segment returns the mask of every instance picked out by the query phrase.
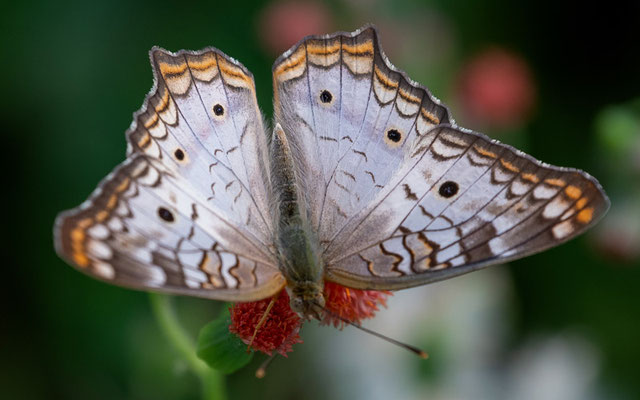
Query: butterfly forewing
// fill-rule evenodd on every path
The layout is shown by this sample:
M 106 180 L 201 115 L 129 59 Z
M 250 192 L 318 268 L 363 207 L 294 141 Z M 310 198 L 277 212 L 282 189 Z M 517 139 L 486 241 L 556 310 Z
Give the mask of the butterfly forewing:
M 336 233 L 360 210 L 373 200 L 403 162 L 405 148 L 418 136 L 439 123 L 450 122 L 449 113 L 424 87 L 416 84 L 390 64 L 381 49 L 374 29 L 369 27 L 351 34 L 343 33 L 305 39 L 277 60 L 273 68 L 276 118 L 295 145 L 305 178 L 302 191 L 306 194 L 312 221 L 322 245 L 326 247 Z
M 268 216 L 266 153 L 266 138 L 256 100 L 253 79 L 246 69 L 214 49 L 209 49 L 196 53 L 188 52 L 170 53 L 158 48 L 151 50 L 152 63 L 157 80 L 156 91 L 150 95 L 143 108 L 136 118 L 136 124 L 128 133 L 131 151 L 140 151 L 154 158 L 161 159 L 166 166 L 185 178 L 205 196 L 209 205 L 217 209 L 238 226 L 245 228 L 246 234 L 264 246 L 271 242 L 271 222 Z
M 254 300 L 270 296 L 283 287 L 284 282 L 272 252 L 272 222 L 268 215 L 268 175 L 266 165 L 266 140 L 256 100 L 253 79 L 243 66 L 214 49 L 174 54 L 155 48 L 151 53 L 155 84 L 128 132 L 128 159 L 107 178 L 81 207 L 61 215 L 56 224 L 56 239 L 58 252 L 82 271 L 125 286 L 159 290 L 227 300 Z

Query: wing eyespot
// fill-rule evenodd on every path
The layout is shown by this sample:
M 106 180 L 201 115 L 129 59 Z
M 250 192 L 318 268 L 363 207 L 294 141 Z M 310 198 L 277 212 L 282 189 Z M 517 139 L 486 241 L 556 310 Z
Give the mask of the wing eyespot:
M 396 143 L 400 142 L 402 138 L 402 136 L 400 132 L 396 129 L 389 129 L 386 134 L 388 139 L 393 142 Z
M 319 96 L 321 102 L 325 104 L 331 104 L 333 100 L 333 96 L 330 91 L 326 90 L 322 90 Z
M 223 116 L 225 111 L 223 106 L 222 105 L 218 103 L 213 106 L 213 113 L 217 116 Z
M 185 159 L 185 155 L 183 150 L 179 148 L 174 151 L 174 156 L 178 161 L 182 161 Z
M 158 212 L 158 216 L 163 220 L 167 222 L 174 222 L 175 220 L 173 213 L 164 207 L 159 207 L 157 211 Z
M 404 134 L 398 129 L 394 127 L 387 130 L 384 134 L 384 140 L 387 146 L 391 148 L 396 148 L 400 146 L 403 142 L 404 138 Z
M 450 198 L 456 195 L 459 189 L 459 187 L 457 183 L 452 181 L 446 181 L 440 186 L 439 190 L 439 194 L 442 196 L 446 198 Z

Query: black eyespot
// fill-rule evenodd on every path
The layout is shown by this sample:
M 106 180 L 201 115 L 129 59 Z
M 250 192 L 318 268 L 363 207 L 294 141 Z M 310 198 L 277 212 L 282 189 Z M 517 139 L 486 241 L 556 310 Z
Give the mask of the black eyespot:
M 175 158 L 181 161 L 184 160 L 185 154 L 184 156 L 184 152 L 180 149 L 176 149 L 174 152 L 174 156 L 177 157 Z
M 457 183 L 456 183 L 452 181 L 447 181 L 440 186 L 439 190 L 439 194 L 444 197 L 448 198 L 453 196 L 457 193 L 459 188 Z
M 402 137 L 401 133 L 395 129 L 391 129 L 387 132 L 387 136 L 389 140 L 396 143 L 400 141 Z
M 174 221 L 174 217 L 171 211 L 163 207 L 159 207 L 158 210 L 158 214 L 160 218 L 167 222 L 172 222 Z
M 332 100 L 332 95 L 329 91 L 325 90 L 323 90 L 320 95 L 320 98 L 323 103 L 330 103 Z
M 222 105 L 218 104 L 216 104 L 213 108 L 214 114 L 217 116 L 222 116 L 224 113 L 224 109 Z

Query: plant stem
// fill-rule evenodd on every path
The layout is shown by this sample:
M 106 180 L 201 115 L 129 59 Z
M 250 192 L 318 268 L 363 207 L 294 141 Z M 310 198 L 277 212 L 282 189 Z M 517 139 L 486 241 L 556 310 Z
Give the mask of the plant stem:
M 171 302 L 171 297 L 155 293 L 149 293 L 150 300 L 153 312 L 161 328 L 168 339 L 174 347 L 187 363 L 192 371 L 199 377 L 202 385 L 203 395 L 203 399 L 208 400 L 225 400 L 226 398 L 224 379 L 223 375 L 207 366 L 204 362 L 197 357 L 195 345 L 193 341 L 181 325 L 176 315 Z

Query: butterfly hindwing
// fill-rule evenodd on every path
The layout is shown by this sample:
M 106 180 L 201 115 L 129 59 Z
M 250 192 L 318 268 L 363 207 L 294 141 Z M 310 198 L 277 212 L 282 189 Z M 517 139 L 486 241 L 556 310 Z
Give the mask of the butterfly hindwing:
M 156 83 L 127 133 L 128 159 L 103 181 L 89 199 L 78 208 L 61 214 L 57 219 L 55 231 L 56 247 L 60 255 L 81 270 L 99 278 L 125 286 L 234 301 L 249 301 L 271 296 L 285 285 L 273 255 L 271 221 L 268 215 L 268 175 L 266 165 L 266 139 L 256 101 L 253 79 L 243 66 L 214 49 L 173 54 L 160 49 L 154 49 L 150 52 Z
M 396 289 L 419 285 L 451 277 L 489 265 L 522 257 L 554 246 L 578 235 L 592 225 L 606 212 L 609 202 L 597 181 L 582 171 L 546 165 L 521 152 L 476 133 L 449 126 L 439 126 L 415 142 L 407 161 L 377 198 L 363 210 L 332 241 L 326 254 L 328 278 L 349 286 L 365 288 Z
M 306 38 L 278 59 L 273 68 L 276 119 L 296 146 L 304 178 L 302 183 L 313 225 L 323 246 L 360 210 L 376 197 L 403 161 L 405 147 L 436 124 L 450 122 L 449 112 L 423 87 L 415 83 L 389 63 L 380 46 L 375 30 L 370 26 L 355 32 Z
M 128 287 L 161 291 L 228 300 L 247 300 L 269 296 L 282 287 L 284 283 L 277 267 L 269 263 L 269 257 L 221 217 L 211 211 L 197 195 L 182 190 L 181 178 L 172 176 L 144 156 L 136 155 L 128 159 L 103 181 L 89 199 L 78 208 L 59 215 L 56 224 L 56 247 L 59 254 L 80 270 L 101 279 Z

